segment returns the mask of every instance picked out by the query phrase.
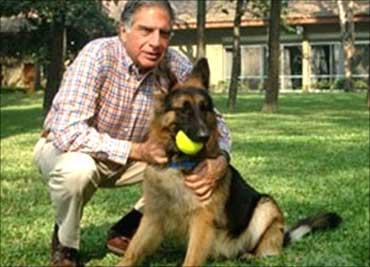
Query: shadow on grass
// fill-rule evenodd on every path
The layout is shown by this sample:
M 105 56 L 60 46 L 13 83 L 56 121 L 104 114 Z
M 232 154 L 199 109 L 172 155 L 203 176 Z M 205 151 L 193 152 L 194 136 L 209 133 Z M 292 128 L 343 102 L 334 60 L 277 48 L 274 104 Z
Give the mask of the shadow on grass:
M 108 253 L 112 253 L 108 251 L 105 245 L 106 243 L 107 233 L 109 229 L 112 225 L 110 224 L 95 225 L 93 224 L 86 227 L 82 228 L 81 233 L 81 244 L 82 252 L 81 250 L 82 259 L 85 264 L 89 264 L 90 261 L 101 260 L 106 257 Z M 184 246 L 180 243 L 172 240 L 167 240 L 161 244 L 161 245 L 153 254 L 148 256 L 140 266 L 150 266 L 150 262 L 161 262 L 165 259 L 167 263 L 172 265 L 176 262 L 180 263 L 185 254 L 185 250 Z M 117 261 L 116 259 L 117 264 L 122 256 L 116 255 Z M 179 264 L 175 265 L 179 267 Z
M 42 108 L 33 106 L 29 107 L 25 106 L 27 107 L 17 108 L 18 107 L 3 109 L 1 111 L 1 131 L 0 135 L 1 139 L 11 136 L 20 134 L 33 132 L 41 130 L 43 118 L 42 117 Z
M 187 246 L 186 239 L 182 240 L 165 238 L 160 247 L 145 259 L 139 266 L 180 266 L 185 258 Z M 92 260 L 102 259 L 106 256 L 107 251 L 104 245 L 105 244 L 104 233 L 106 233 L 107 225 L 101 225 L 99 226 L 93 225 L 84 229 L 83 233 L 84 243 L 88 243 L 89 248 L 83 251 L 83 259 L 85 263 L 89 263 Z M 309 200 L 297 204 L 295 200 L 289 200 L 284 203 L 292 209 L 288 211 L 289 215 L 286 221 L 289 221 L 289 225 L 293 225 L 299 220 L 315 215 L 321 212 L 327 212 L 328 210 L 324 203 L 315 202 L 313 203 Z M 204 266 L 266 266 L 264 261 L 260 259 L 255 259 L 245 260 L 237 258 L 226 259 L 224 258 L 216 258 L 218 259 L 209 258 Z M 327 231 L 321 231 L 323 232 L 313 234 L 316 236 L 325 235 Z M 308 239 L 308 243 L 316 241 L 313 239 L 303 238 Z M 289 248 L 294 248 L 295 244 L 289 244 Z M 339 228 L 331 231 L 341 231 L 341 225 Z M 118 263 L 121 256 L 117 256 L 116 262 Z M 94 249 L 90 249 L 93 245 Z M 99 244 L 96 245 L 97 240 Z
M 92 260 L 98 260 L 102 259 L 106 256 L 108 252 L 106 246 L 107 233 L 111 225 L 107 223 L 100 225 L 91 224 L 86 227 L 83 227 L 81 231 L 81 246 L 82 252 L 81 250 L 82 258 L 83 262 L 87 263 Z

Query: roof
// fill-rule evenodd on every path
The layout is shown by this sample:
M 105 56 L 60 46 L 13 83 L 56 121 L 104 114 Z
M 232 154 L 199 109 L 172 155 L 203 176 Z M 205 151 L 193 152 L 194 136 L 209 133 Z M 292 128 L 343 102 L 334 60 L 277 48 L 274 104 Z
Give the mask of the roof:
M 338 9 L 336 1 L 308 0 L 289 0 L 285 17 L 288 24 L 303 24 L 326 23 L 334 23 L 338 21 Z M 206 28 L 232 27 L 234 18 L 236 1 L 224 0 L 207 0 Z M 170 0 L 176 11 L 177 17 L 176 28 L 196 28 L 196 1 L 182 0 Z M 267 24 L 267 18 L 261 18 L 259 10 L 252 10 L 250 3 L 249 4 L 247 10 L 242 19 L 242 26 L 259 26 Z M 355 20 L 359 20 L 370 21 L 370 5 L 368 1 L 364 0 L 354 0 L 354 6 Z M 121 11 L 127 1 L 103 0 L 103 4 L 111 17 L 117 21 L 119 21 Z
M 285 15 L 286 23 L 292 25 L 301 24 L 334 23 L 338 23 L 338 9 L 336 0 L 289 0 Z M 206 28 L 226 28 L 233 27 L 233 23 L 235 11 L 236 0 L 207 0 Z M 196 1 L 188 0 L 170 0 L 176 10 L 177 18 L 175 28 L 180 29 L 196 28 L 196 9 L 197 11 Z M 1 17 L 0 26 L 0 33 L 16 33 L 22 31 L 29 31 L 34 28 L 23 15 L 8 17 Z M 268 24 L 267 18 L 262 18 L 259 10 L 252 10 L 250 3 L 246 12 L 242 18 L 241 26 L 260 26 Z M 120 19 L 120 15 L 127 0 L 102 0 L 103 7 L 110 17 L 118 22 Z M 360 20 L 370 22 L 370 3 L 366 0 L 354 0 L 354 4 L 355 22 Z

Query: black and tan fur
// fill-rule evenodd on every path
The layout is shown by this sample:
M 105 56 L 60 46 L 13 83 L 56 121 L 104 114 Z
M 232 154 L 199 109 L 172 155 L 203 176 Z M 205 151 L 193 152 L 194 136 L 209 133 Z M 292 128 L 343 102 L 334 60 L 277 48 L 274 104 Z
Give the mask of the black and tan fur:
M 119 266 L 135 266 L 156 249 L 167 235 L 172 235 L 188 242 L 187 250 L 183 266 L 201 266 L 208 257 L 222 257 L 227 258 L 242 257 L 247 258 L 274 255 L 281 253 L 284 243 L 297 239 L 296 235 L 305 234 L 312 230 L 337 226 L 341 221 L 340 217 L 333 213 L 326 213 L 302 221 L 291 230 L 284 233 L 284 220 L 280 208 L 271 196 L 259 193 L 249 185 L 245 181 L 234 167 L 229 165 L 226 175 L 218 181 L 211 198 L 205 203 L 201 203 L 193 192 L 184 185 L 184 170 L 152 165 L 148 167 L 143 184 L 143 191 L 146 204 L 143 217 L 139 227 L 130 244 Z M 216 114 L 210 97 L 207 91 L 209 80 L 209 69 L 207 60 L 201 59 L 195 66 L 189 79 L 181 84 L 177 84 L 165 95 L 157 95 L 158 102 L 156 105 L 150 135 L 163 143 L 171 160 L 176 161 L 181 160 L 184 156 L 177 149 L 175 145 L 175 134 L 181 129 L 194 140 L 204 142 L 205 146 L 192 160 L 199 161 L 205 158 L 216 158 L 220 153 L 217 140 L 218 136 L 216 121 Z

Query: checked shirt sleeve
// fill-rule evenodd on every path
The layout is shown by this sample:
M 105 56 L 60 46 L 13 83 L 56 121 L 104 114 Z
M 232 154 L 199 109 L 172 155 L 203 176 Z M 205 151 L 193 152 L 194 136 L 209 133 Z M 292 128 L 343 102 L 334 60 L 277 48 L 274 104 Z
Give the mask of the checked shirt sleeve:
M 217 121 L 217 126 L 220 136 L 219 140 L 218 141 L 220 149 L 226 151 L 230 156 L 231 150 L 231 145 L 232 141 L 231 140 L 231 136 L 230 131 L 224 120 L 224 119 L 221 114 L 216 109 Z
M 104 155 L 104 157 L 115 162 L 122 164 L 126 163 L 131 146 L 130 142 L 112 138 L 108 134 L 98 132 L 94 127 L 94 114 L 99 93 L 99 89 L 104 81 L 107 71 L 105 66 L 109 57 L 104 56 L 104 50 L 98 43 L 90 43 L 83 49 L 73 63 L 68 69 L 65 74 L 60 88 L 54 100 L 52 108 L 45 122 L 45 129 L 49 129 L 54 137 L 53 142 L 56 147 L 63 151 L 75 151 L 87 153 L 93 155 Z

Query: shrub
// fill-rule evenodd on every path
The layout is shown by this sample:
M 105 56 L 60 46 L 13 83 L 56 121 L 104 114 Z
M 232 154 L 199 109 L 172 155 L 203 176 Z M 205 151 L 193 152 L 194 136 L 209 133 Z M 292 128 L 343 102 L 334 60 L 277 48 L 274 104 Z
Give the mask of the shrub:
M 323 90 L 327 90 L 332 89 L 331 82 L 328 80 L 319 80 L 321 81 L 317 81 L 314 85 L 315 90 L 316 89 Z
M 334 89 L 343 90 L 345 85 L 345 79 L 343 78 L 341 78 L 336 80 L 332 83 L 331 88 L 332 89 Z
M 359 80 L 361 79 L 354 81 L 354 89 L 359 90 L 368 90 L 369 88 L 369 86 L 367 82 L 363 80 Z

